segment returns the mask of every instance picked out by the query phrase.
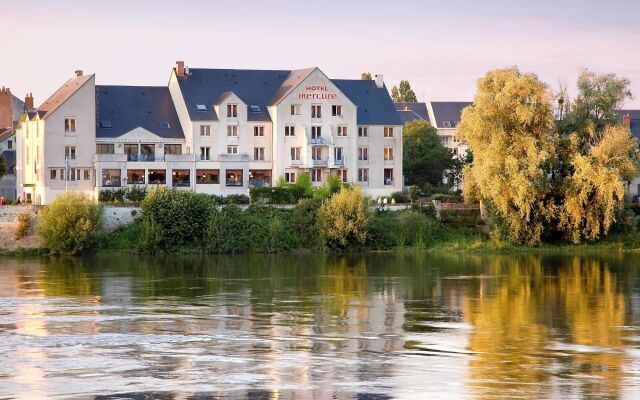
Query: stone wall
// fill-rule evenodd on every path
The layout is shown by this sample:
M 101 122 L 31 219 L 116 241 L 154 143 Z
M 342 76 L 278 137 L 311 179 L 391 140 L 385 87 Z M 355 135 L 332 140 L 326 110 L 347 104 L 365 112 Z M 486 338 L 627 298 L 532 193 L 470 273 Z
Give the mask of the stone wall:
M 124 206 L 104 206 L 104 221 L 103 230 L 109 232 L 121 226 L 132 223 L 136 217 L 140 215 L 140 207 Z

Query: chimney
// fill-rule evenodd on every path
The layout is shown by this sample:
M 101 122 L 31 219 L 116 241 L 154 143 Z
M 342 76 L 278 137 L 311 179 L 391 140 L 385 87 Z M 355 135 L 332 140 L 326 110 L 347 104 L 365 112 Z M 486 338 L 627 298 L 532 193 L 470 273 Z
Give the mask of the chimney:
M 75 76 L 78 77 L 84 76 L 83 75 L 83 71 L 81 70 L 76 70 L 75 72 Z
M 0 91 L 0 128 L 4 128 L 11 127 L 13 120 L 13 102 L 12 95 L 10 89 L 3 86 Z
M 176 75 L 180 77 L 184 77 L 186 74 L 184 63 L 184 61 L 176 61 Z
M 24 106 L 26 110 L 30 110 L 34 109 L 34 104 L 33 97 L 32 93 L 28 93 L 25 97 L 24 104 Z
M 375 77 L 375 81 L 376 85 L 378 88 L 382 88 L 384 87 L 384 83 L 383 76 L 382 74 L 376 74 Z
M 627 113 L 623 116 L 623 122 L 622 122 L 625 127 L 630 129 L 631 125 L 631 120 L 630 115 L 631 114 Z

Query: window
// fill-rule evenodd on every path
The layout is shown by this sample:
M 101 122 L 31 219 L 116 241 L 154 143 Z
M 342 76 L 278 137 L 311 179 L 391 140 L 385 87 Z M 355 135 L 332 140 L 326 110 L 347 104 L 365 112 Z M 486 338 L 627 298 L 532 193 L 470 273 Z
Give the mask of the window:
M 190 187 L 190 170 L 186 169 L 176 169 L 172 171 L 172 187 Z
M 295 136 L 295 126 L 291 125 L 287 125 L 286 127 L 285 125 L 285 136 Z
M 55 169 L 50 169 L 50 180 L 56 180 L 57 178 L 57 170 Z
M 301 147 L 291 147 L 291 160 L 294 161 L 300 161 L 301 157 Z
M 69 180 L 72 181 L 76 181 L 76 175 L 77 175 L 75 167 L 70 169 L 69 178 L 70 176 Z
M 249 187 L 267 187 L 271 186 L 271 175 L 272 171 L 270 169 L 264 170 L 255 169 L 253 170 L 249 170 Z
M 322 148 L 320 147 L 312 147 L 312 160 L 318 161 L 322 160 Z
M 261 111 L 259 106 L 257 105 L 250 105 L 249 107 L 250 111 L 256 113 Z
M 337 127 L 337 135 L 340 136 L 344 137 L 347 136 L 347 126 L 342 125 Z
M 238 110 L 237 104 L 228 104 L 227 107 L 227 117 L 230 118 L 237 118 L 238 114 L 237 110 Z
M 74 160 L 76 159 L 76 150 L 75 146 L 65 146 L 65 159 Z
M 200 147 L 200 160 L 210 160 L 210 147 Z
M 107 187 L 117 187 L 121 186 L 121 169 L 102 169 L 102 186 Z M 71 173 L 71 178 L 73 177 L 73 173 Z
M 234 154 L 238 154 L 238 146 L 236 145 L 231 145 L 227 146 L 227 154 L 233 155 Z
M 127 154 L 127 160 L 130 161 L 136 161 L 138 157 L 138 145 L 136 144 L 124 144 L 124 153 Z
M 368 127 L 358 127 L 358 137 L 368 137 Z
M 456 147 L 457 148 L 453 148 L 453 154 L 456 155 L 458 154 L 458 148 Z
M 334 162 L 337 163 L 342 163 L 343 161 L 343 148 L 341 147 L 334 147 Z
M 358 171 L 358 181 L 361 182 L 368 182 L 368 172 L 369 172 L 368 168 L 359 168 Z
M 201 125 L 200 128 L 200 136 L 210 136 L 211 134 L 211 126 L 209 125 Z
M 12 149 L 13 148 L 12 144 L 12 140 L 8 140 L 8 141 L 7 145 L 8 149 Z
M 449 128 L 453 127 L 451 125 L 451 121 L 443 121 L 443 127 L 445 128 Z
M 284 177 L 285 182 L 290 183 L 295 183 L 296 179 L 296 173 L 294 172 L 285 172 Z
M 91 170 L 89 169 L 85 169 L 84 172 L 84 180 L 90 180 L 91 178 Z
M 393 131 L 393 127 L 384 127 L 384 137 L 393 137 L 394 135 Z
M 110 129 L 112 128 L 112 124 L 110 120 L 101 120 L 100 123 L 100 127 L 106 129 Z
M 147 175 L 149 184 L 166 184 L 166 170 L 149 170 Z
M 226 186 L 243 186 L 243 171 L 241 170 L 226 170 Z
M 336 171 L 336 175 L 340 180 L 340 181 L 344 183 L 348 182 L 348 174 L 346 169 L 339 169 L 337 170 Z
M 368 147 L 362 146 L 360 147 L 358 147 L 358 160 L 361 161 L 367 161 L 368 159 Z
M 312 182 L 321 182 L 322 180 L 322 170 L 320 169 L 312 169 L 311 172 L 312 172 L 311 177 Z
M 114 144 L 96 144 L 96 153 L 99 154 L 114 154 Z
M 321 118 L 322 116 L 321 109 L 321 105 L 312 105 L 311 108 L 312 118 Z
M 292 104 L 290 107 L 291 115 L 300 115 L 301 113 L 301 105 L 299 104 Z
M 384 160 L 387 161 L 392 161 L 394 158 L 394 149 L 390 147 L 385 147 L 384 150 Z
M 202 112 L 208 111 L 207 110 L 207 109 L 206 105 L 202 104 L 196 104 L 196 107 L 197 111 Z
M 311 138 L 314 139 L 320 139 L 321 137 L 321 126 L 312 126 L 311 134 Z
M 181 144 L 165 144 L 164 147 L 164 151 L 165 155 L 170 154 L 182 154 L 181 148 Z
M 159 124 L 160 128 L 163 129 L 169 129 L 170 127 L 170 123 L 166 121 L 161 121 Z
M 264 135 L 264 126 L 254 126 L 254 136 L 259 137 L 265 136 Z
M 263 147 L 255 147 L 254 150 L 254 160 L 263 161 L 265 160 L 265 148 Z
M 385 168 L 384 171 L 384 185 L 392 185 L 393 183 L 393 169 L 389 168 Z
M 140 147 L 140 157 L 139 161 L 154 161 L 155 159 L 155 144 L 141 144 Z
M 227 128 L 227 135 L 230 137 L 237 137 L 238 135 L 238 127 L 235 125 L 228 125 Z
M 130 184 L 144 184 L 145 182 L 145 170 L 135 169 L 129 169 L 131 170 L 127 170 L 127 183 Z
M 219 184 L 219 170 L 215 169 L 201 169 L 196 171 L 196 184 Z
M 65 170 L 64 168 L 60 168 L 59 171 L 60 180 L 65 180 Z
M 65 117 L 64 121 L 65 127 L 65 133 L 75 133 L 76 131 L 76 118 L 74 117 Z
M 332 108 L 332 115 L 335 116 L 342 116 L 342 106 L 340 105 L 333 105 Z

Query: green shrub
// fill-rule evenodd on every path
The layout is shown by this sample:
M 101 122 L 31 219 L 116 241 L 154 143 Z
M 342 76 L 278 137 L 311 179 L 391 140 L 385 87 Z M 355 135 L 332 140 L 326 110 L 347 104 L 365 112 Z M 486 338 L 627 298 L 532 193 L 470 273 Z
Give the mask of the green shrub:
M 297 236 L 299 242 L 299 246 L 307 248 L 315 248 L 321 246 L 323 243 L 318 224 L 318 211 L 322 203 L 319 199 L 304 199 L 299 202 L 293 210 L 291 224 Z
M 135 185 L 127 189 L 126 195 L 126 200 L 130 201 L 131 202 L 139 202 L 143 201 L 146 196 L 147 192 L 147 189 L 143 187 L 136 185 Z
M 138 251 L 142 253 L 154 253 L 159 250 L 160 250 L 163 242 L 162 231 L 161 226 L 148 216 L 142 218 L 140 225 L 140 236 L 137 245 Z
M 137 185 L 126 188 L 121 188 L 109 190 L 110 189 L 104 190 L 99 192 L 98 198 L 99 202 L 104 203 L 138 203 L 145 199 L 147 193 L 147 189 Z
M 250 198 L 252 204 L 294 204 L 296 200 L 294 193 L 289 186 L 284 186 L 282 187 L 258 187 L 250 189 Z
M 210 196 L 176 189 L 168 189 L 162 185 L 149 191 L 142 204 L 142 214 L 144 218 L 149 218 L 158 225 L 161 232 L 161 246 L 166 249 L 170 247 L 197 243 L 202 240 L 207 229 L 207 223 L 214 207 L 214 204 Z
M 403 204 L 410 203 L 411 199 L 408 194 L 402 191 L 399 191 L 392 193 L 391 197 L 395 202 L 396 203 Z
M 313 187 L 311 179 L 309 173 L 302 173 L 298 175 L 296 182 L 294 186 L 298 187 L 304 197 L 309 198 L 313 197 Z
M 442 223 L 460 226 L 474 226 L 482 224 L 481 216 L 479 209 L 440 209 L 440 219 Z
M 27 234 L 30 227 L 31 217 L 30 213 L 26 212 L 20 214 L 17 219 L 17 227 L 15 236 L 16 240 L 20 240 L 24 238 Z
M 416 185 L 412 185 L 409 189 L 409 195 L 411 199 L 412 202 L 417 200 L 418 198 L 422 196 L 422 190 Z
M 436 193 L 430 198 L 437 201 L 448 202 L 459 203 L 463 200 L 461 196 L 456 194 L 446 193 Z
M 246 205 L 250 204 L 250 200 L 249 196 L 242 194 L 230 194 L 224 198 L 224 204 Z
M 423 213 L 415 210 L 405 210 L 394 212 L 378 212 L 371 219 L 368 226 L 369 234 L 366 246 L 375 249 L 385 249 L 395 247 L 401 247 L 412 246 L 420 248 L 425 248 L 430 246 L 440 238 L 442 229 L 441 224 Z
M 87 251 L 94 245 L 97 234 L 102 225 L 102 209 L 88 197 L 82 194 L 74 192 L 70 192 L 59 196 L 49 205 L 40 210 L 37 233 L 43 237 L 45 245 L 52 253 L 68 255 L 78 254 Z
M 247 232 L 247 228 L 242 210 L 238 207 L 234 205 L 229 205 L 220 210 L 214 209 L 211 214 L 208 223 L 206 234 L 205 248 L 207 252 L 216 253 L 238 253 L 246 251 L 249 247 L 246 238 Z
M 336 175 L 331 174 L 327 177 L 327 181 L 326 186 L 331 195 L 339 192 L 342 186 L 342 184 L 340 178 Z
M 338 249 L 346 249 L 364 244 L 366 240 L 369 216 L 364 198 L 359 187 L 348 189 L 342 188 L 340 191 L 324 201 L 319 209 L 318 220 L 321 233 L 326 242 L 330 247 Z

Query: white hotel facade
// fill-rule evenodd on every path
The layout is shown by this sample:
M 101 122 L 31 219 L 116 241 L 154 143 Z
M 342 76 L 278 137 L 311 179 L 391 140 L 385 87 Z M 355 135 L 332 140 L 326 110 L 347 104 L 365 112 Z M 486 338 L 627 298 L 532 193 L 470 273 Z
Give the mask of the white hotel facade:
M 314 185 L 322 185 L 330 174 L 338 175 L 342 181 L 361 186 L 365 194 L 372 196 L 386 195 L 402 189 L 402 123 L 380 75 L 374 81 L 330 79 L 317 68 L 288 71 L 257 70 L 190 69 L 178 61 L 166 86 L 156 87 L 95 85 L 95 75 L 84 76 L 80 70 L 36 110 L 23 115 L 17 134 L 16 177 L 20 199 L 46 205 L 66 190 L 80 191 L 96 197 L 100 191 L 135 185 L 148 186 L 162 185 L 216 195 L 247 194 L 250 187 L 274 185 L 280 177 L 293 183 L 302 172 L 309 172 Z

